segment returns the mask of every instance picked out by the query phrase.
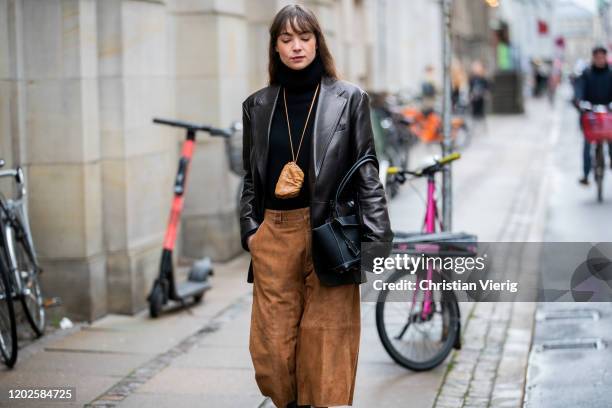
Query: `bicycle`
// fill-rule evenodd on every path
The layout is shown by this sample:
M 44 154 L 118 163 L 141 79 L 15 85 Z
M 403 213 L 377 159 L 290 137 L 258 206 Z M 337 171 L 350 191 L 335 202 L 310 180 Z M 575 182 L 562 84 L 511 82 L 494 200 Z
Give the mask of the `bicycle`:
M 425 268 L 420 268 L 414 273 L 401 269 L 393 271 L 384 283 L 391 284 L 399 284 L 412 278 L 415 284 L 411 299 L 401 298 L 399 302 L 392 299 L 392 291 L 388 289 L 379 292 L 375 313 L 377 332 L 385 349 L 394 361 L 404 367 L 416 371 L 430 370 L 443 362 L 453 349 L 461 349 L 460 334 L 461 330 L 460 311 L 457 299 L 453 291 L 427 288 L 420 291 L 418 282 L 441 282 L 446 276 L 444 271 L 435 270 L 429 263 Z M 474 255 L 474 248 L 470 246 L 476 241 L 476 236 L 464 233 L 436 232 L 436 222 L 442 230 L 442 223 L 438 216 L 436 197 L 435 174 L 441 171 L 445 165 L 460 158 L 460 153 L 453 153 L 419 170 L 410 171 L 391 166 L 388 171 L 396 176 L 402 185 L 407 179 L 406 174 L 415 177 L 427 177 L 427 195 L 426 210 L 422 232 L 394 232 L 393 254 L 403 253 L 415 256 L 428 252 L 440 257 L 447 256 Z M 407 299 L 409 307 L 405 308 Z
M 381 182 L 388 193 L 389 198 L 393 199 L 399 190 L 399 185 L 392 176 L 387 173 L 388 166 L 396 166 L 404 168 L 408 167 L 410 149 L 416 141 L 409 128 L 409 124 L 401 114 L 393 111 L 397 108 L 386 104 L 383 106 L 373 106 L 371 110 L 371 117 L 377 151 L 380 151 L 380 164 L 379 173 Z
M 12 326 L 9 339 L 2 333 L 0 340 L 0 350 L 5 364 L 11 368 L 17 360 L 17 340 L 14 309 L 12 302 L 18 299 L 21 303 L 26 317 L 37 338 L 42 336 L 45 330 L 46 320 L 43 296 L 38 276 L 43 272 L 37 261 L 27 215 L 27 210 L 24 198 L 27 192 L 25 179 L 22 168 L 18 167 L 16 169 L 0 170 L 0 178 L 6 177 L 13 178 L 17 186 L 17 199 L 7 199 L 0 193 L 0 244 L 1 248 L 0 257 L 0 267 L 3 278 L 1 283 L 4 287 L 1 292 L 3 296 L 2 300 L 7 303 L 2 307 L 11 314 L 8 318 Z M 2 329 L 6 328 L 6 318 L 3 318 Z M 4 161 L 0 159 L 0 168 L 4 166 Z
M 612 114 L 610 111 L 611 105 L 594 105 L 586 101 L 580 101 L 579 108 L 581 113 L 580 118 L 584 136 L 587 142 L 595 145 L 595 159 L 593 165 L 594 178 L 597 186 L 597 202 L 603 202 L 603 181 L 605 170 L 605 162 L 603 148 L 603 142 L 607 142 L 612 150 Z

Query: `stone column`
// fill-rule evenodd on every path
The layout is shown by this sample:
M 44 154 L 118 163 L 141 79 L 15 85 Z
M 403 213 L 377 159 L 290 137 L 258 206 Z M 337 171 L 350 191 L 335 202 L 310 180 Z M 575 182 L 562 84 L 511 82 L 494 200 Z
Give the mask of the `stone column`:
M 256 91 L 268 85 L 268 65 L 269 27 L 276 12 L 280 8 L 278 0 L 262 0 L 257 2 L 247 1 L 245 5 L 246 9 L 246 15 L 248 19 L 248 29 L 247 33 L 248 41 L 247 59 L 249 62 L 247 69 L 248 81 L 248 94 Z
M 247 26 L 244 1 L 197 0 L 185 1 L 176 0 L 168 3 L 172 16 L 174 57 L 176 74 L 176 116 L 182 119 L 225 127 L 233 120 L 241 120 L 241 103 L 248 94 L 248 74 L 252 64 L 248 58 L 247 35 Z M 180 236 L 183 256 L 192 259 L 208 256 L 220 261 L 227 260 L 241 252 L 237 212 L 237 198 L 240 179 L 230 173 L 222 140 L 200 133 L 189 177 Z
M 21 55 L 13 55 L 11 61 L 19 64 L 13 89 L 23 101 L 19 109 L 12 113 L 12 118 L 18 121 L 23 117 L 24 127 L 20 140 L 26 148 L 21 154 L 28 176 L 30 217 L 34 240 L 44 271 L 42 282 L 45 293 L 61 296 L 67 311 L 73 318 L 91 320 L 106 313 L 106 285 L 105 258 L 102 239 L 102 211 L 96 41 L 96 17 L 95 3 L 90 0 L 9 1 L 9 7 L 14 7 L 13 14 L 17 50 Z
M 170 128 L 152 124 L 153 116 L 174 118 L 173 86 L 170 71 L 166 6 L 163 1 L 139 0 L 105 0 L 96 2 L 97 17 L 101 158 L 102 204 L 105 251 L 107 255 L 107 272 L 108 308 L 110 312 L 133 313 L 146 307 L 146 296 L 158 272 L 163 236 L 171 203 L 173 179 L 177 164 L 176 132 Z
M 22 64 L 18 64 L 17 45 L 17 39 L 21 37 L 21 32 L 17 27 L 15 16 L 20 13 L 21 7 L 17 8 L 15 3 L 7 0 L 0 0 L 0 158 L 5 161 L 7 167 L 12 167 L 18 157 L 18 149 L 19 135 L 23 133 L 19 126 L 22 122 L 17 114 L 20 99 L 17 98 L 18 74 L 18 67 L 21 68 Z M 12 190 L 9 182 L 0 181 L 0 191 L 8 195 Z

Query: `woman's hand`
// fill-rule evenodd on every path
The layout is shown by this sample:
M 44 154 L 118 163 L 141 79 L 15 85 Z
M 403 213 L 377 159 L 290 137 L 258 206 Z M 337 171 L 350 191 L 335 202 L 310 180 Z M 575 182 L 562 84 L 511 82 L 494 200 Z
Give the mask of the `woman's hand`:
M 251 234 L 247 239 L 247 245 L 250 252 L 251 249 L 251 242 L 254 236 L 254 234 Z

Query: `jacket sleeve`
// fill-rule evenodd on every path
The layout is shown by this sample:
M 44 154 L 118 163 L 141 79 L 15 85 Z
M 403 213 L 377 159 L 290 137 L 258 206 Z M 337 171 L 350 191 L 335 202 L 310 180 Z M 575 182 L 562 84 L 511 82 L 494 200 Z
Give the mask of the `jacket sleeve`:
M 355 175 L 361 218 L 361 223 L 363 228 L 362 241 L 367 242 L 383 241 L 387 242 L 392 241 L 393 237 L 388 214 L 385 192 L 380 181 L 377 163 L 370 162 L 361 166 Z M 367 92 L 361 91 L 357 105 L 351 113 L 354 154 L 355 160 L 367 154 L 376 154 L 370 115 L 369 98 Z
M 259 223 L 257 220 L 255 207 L 256 203 L 250 159 L 251 153 L 252 140 L 250 114 L 248 108 L 248 100 L 242 104 L 243 144 L 243 167 L 245 171 L 240 203 L 240 218 L 241 244 L 244 250 L 248 251 L 247 238 L 258 229 Z

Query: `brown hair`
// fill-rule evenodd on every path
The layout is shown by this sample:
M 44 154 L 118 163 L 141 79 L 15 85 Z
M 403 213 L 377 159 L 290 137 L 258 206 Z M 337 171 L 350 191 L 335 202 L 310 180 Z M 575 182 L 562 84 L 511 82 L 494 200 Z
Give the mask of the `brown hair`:
M 315 35 L 317 46 L 317 50 L 324 68 L 325 75 L 338 80 L 334 60 L 327 46 L 323 32 L 317 19 L 312 11 L 300 5 L 295 4 L 283 7 L 276 15 L 269 29 L 270 36 L 268 74 L 269 72 L 269 83 L 273 84 L 277 83 L 278 64 L 283 64 L 277 54 L 275 47 L 278 38 L 288 22 L 291 26 L 292 30 L 297 33 L 311 32 Z

